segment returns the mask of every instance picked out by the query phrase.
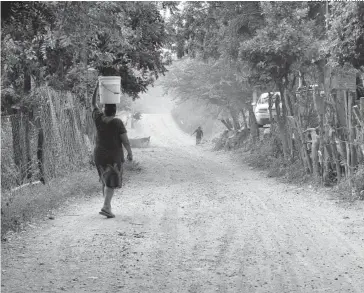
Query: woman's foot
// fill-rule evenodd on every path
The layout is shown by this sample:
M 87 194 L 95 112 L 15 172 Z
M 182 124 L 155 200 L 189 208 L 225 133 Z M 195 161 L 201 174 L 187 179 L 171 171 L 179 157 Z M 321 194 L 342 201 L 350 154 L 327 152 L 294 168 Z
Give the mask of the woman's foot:
M 110 211 L 112 210 L 108 210 L 104 208 L 103 207 L 99 213 L 100 214 L 106 216 L 108 218 L 113 218 L 116 216 Z

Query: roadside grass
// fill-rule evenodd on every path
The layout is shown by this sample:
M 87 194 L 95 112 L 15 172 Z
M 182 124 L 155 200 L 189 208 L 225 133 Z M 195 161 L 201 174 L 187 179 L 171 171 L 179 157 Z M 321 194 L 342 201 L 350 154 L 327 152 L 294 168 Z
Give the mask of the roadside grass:
M 51 216 L 55 209 L 62 207 L 68 202 L 73 200 L 82 199 L 101 193 L 101 187 L 95 167 L 78 172 L 73 172 L 64 177 L 53 179 L 45 185 L 41 183 L 27 186 L 23 188 L 12 191 L 3 190 L 1 194 L 1 239 L 6 240 L 6 234 L 10 231 L 19 232 L 30 222 L 37 220 L 43 219 Z M 125 163 L 124 168 L 127 172 L 123 174 L 126 180 L 131 174 L 140 172 L 142 168 L 139 162 L 134 161 Z
M 260 139 L 253 141 L 250 137 L 239 142 L 238 147 L 233 148 L 233 156 L 236 161 L 241 161 L 251 167 L 257 169 L 266 171 L 268 177 L 274 177 L 286 183 L 301 185 L 308 184 L 313 185 L 317 185 L 313 177 L 307 173 L 299 159 L 295 155 L 296 159 L 293 161 L 284 160 L 282 146 L 279 139 L 276 134 L 274 135 L 264 135 L 262 128 L 260 131 Z M 226 135 L 221 135 L 214 139 L 212 149 L 217 150 L 221 149 L 230 150 L 226 147 Z
M 97 172 L 94 170 L 87 170 L 85 171 L 72 173 L 65 177 L 61 178 L 56 178 L 52 180 L 45 185 L 41 184 L 30 185 L 14 191 L 3 191 L 1 197 L 1 232 L 2 240 L 7 231 L 21 231 L 27 223 L 34 220 L 43 218 L 52 214 L 52 210 L 58 208 L 67 202 L 68 200 L 80 198 L 94 194 L 100 190 L 100 184 L 97 177 Z
M 341 181 L 338 185 L 334 187 L 334 190 L 338 195 L 340 199 L 347 201 L 364 200 L 364 165 L 360 165 L 358 169 L 353 175 L 351 178 L 347 178 Z
M 267 177 L 274 177 L 284 182 L 299 185 L 310 185 L 316 188 L 324 187 L 312 174 L 308 174 L 299 159 L 292 161 L 288 161 L 283 158 L 281 147 L 278 142 L 274 137 L 265 138 L 253 144 L 250 140 L 246 142 L 243 148 L 237 149 L 234 153 L 245 163 L 254 168 L 267 171 Z M 345 178 L 338 184 L 331 182 L 325 187 L 331 186 L 332 195 L 339 200 L 347 201 L 364 200 L 364 165 L 360 165 L 359 167 L 351 178 Z
M 307 174 L 304 168 L 298 158 L 293 161 L 288 161 L 284 159 L 283 154 L 282 147 L 279 141 L 276 137 L 272 136 L 273 137 L 266 137 L 254 143 L 249 138 L 245 143 L 243 147 L 235 151 L 236 155 L 240 157 L 244 163 L 248 164 L 251 167 L 266 171 L 268 177 L 274 177 L 284 181 L 284 182 L 296 184 L 303 184 L 314 183 L 311 175 Z
M 316 184 L 314 180 L 311 175 L 307 174 L 302 166 L 301 162 L 298 160 L 291 162 L 286 161 L 282 156 L 275 157 L 266 152 L 268 148 L 263 147 L 261 148 L 257 148 L 253 151 L 249 150 L 241 150 L 237 151 L 243 159 L 244 163 L 246 163 L 250 166 L 258 169 L 267 171 L 267 177 L 278 178 L 286 182 L 300 185 L 305 184 Z

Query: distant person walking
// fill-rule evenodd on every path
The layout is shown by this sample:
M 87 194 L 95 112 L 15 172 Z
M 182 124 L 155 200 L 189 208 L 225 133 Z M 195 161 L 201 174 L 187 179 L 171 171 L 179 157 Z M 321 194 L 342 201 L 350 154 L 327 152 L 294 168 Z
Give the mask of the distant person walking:
M 199 126 L 193 133 L 192 135 L 196 133 L 196 145 L 200 144 L 203 136 L 203 132 L 201 126 Z
M 99 213 L 109 218 L 114 218 L 115 216 L 111 210 L 111 200 L 113 196 L 115 188 L 122 188 L 122 183 L 123 163 L 125 162 L 122 144 L 127 151 L 127 160 L 132 161 L 133 157 L 129 141 L 127 136 L 127 132 L 123 123 L 120 119 L 115 117 L 116 113 L 116 104 L 105 104 L 103 113 L 97 106 L 96 99 L 98 88 L 98 83 L 96 84 L 92 99 L 92 116 L 96 126 L 97 131 L 96 144 L 94 151 L 94 158 L 96 167 L 101 181 L 104 198 L 104 205 Z

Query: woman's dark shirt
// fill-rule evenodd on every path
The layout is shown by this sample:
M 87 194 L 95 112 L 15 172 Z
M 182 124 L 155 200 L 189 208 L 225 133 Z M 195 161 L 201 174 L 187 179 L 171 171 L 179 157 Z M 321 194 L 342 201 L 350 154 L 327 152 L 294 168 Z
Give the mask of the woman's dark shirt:
M 95 160 L 99 162 L 99 164 L 103 165 L 110 164 L 114 162 L 119 164 L 120 162 L 124 162 L 124 155 L 120 135 L 127 132 L 123 123 L 119 118 L 111 117 L 106 116 L 102 111 L 97 108 L 93 111 L 92 116 L 96 126 L 97 131 L 95 151 Z

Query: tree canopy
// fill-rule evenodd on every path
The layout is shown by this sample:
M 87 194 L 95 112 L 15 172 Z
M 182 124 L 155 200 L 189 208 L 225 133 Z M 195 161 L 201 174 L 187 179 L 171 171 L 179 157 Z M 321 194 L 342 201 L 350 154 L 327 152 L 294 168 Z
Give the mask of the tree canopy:
M 177 8 L 177 2 L 101 2 L 2 2 L 2 88 L 6 98 L 19 99 L 29 90 L 31 79 L 37 85 L 47 84 L 59 90 L 70 90 L 82 97 L 88 83 L 94 82 L 94 76 L 87 71 L 94 67 L 99 75 L 121 75 L 123 92 L 135 98 L 166 71 L 166 61 L 170 62 L 170 58 L 164 58 L 163 48 L 172 49 L 179 58 L 188 57 L 194 60 L 199 77 L 195 82 L 205 76 L 209 81 L 199 91 L 211 94 L 210 101 L 216 100 L 220 80 L 202 72 L 204 66 L 229 72 L 229 79 L 232 75 L 244 92 L 250 92 L 255 87 L 265 90 L 294 87 L 299 75 L 305 79 L 327 61 L 341 66 L 347 62 L 359 70 L 363 65 L 364 5 L 358 2 L 336 3 L 301 2 L 237 2 L 213 1 L 183 2 L 181 12 Z M 170 16 L 166 21 L 162 15 L 162 10 L 170 10 Z M 213 91 L 206 91 L 206 86 L 214 82 Z M 220 90 L 220 100 L 226 99 Z
M 352 64 L 355 68 L 359 69 L 364 66 L 364 2 L 335 2 L 330 4 L 330 10 L 328 23 L 329 27 L 328 31 L 327 48 L 327 52 L 332 62 L 343 66 L 346 63 Z
M 20 99 L 29 88 L 31 79 L 37 86 L 47 84 L 59 90 L 70 90 L 82 96 L 91 75 L 87 73 L 89 68 L 95 68 L 99 75 L 120 75 L 122 82 L 122 92 L 136 98 L 140 92 L 146 91 L 148 85 L 152 84 L 159 75 L 165 73 L 165 69 L 162 50 L 168 39 L 165 22 L 161 14 L 162 9 L 172 8 L 176 5 L 169 3 L 162 4 L 157 2 L 2 2 L 2 88 L 12 97 L 13 103 Z
M 318 77 L 323 70 L 323 65 L 326 61 L 341 65 L 348 63 L 357 68 L 363 67 L 364 5 L 358 2 L 338 3 L 300 2 L 201 2 L 185 2 L 182 11 L 173 15 L 168 21 L 168 25 L 173 28 L 175 35 L 175 44 L 174 49 L 179 59 L 186 56 L 195 60 L 200 60 L 206 63 L 214 63 L 218 61 L 224 61 L 234 73 L 237 80 L 244 87 L 258 87 L 262 90 L 282 89 L 287 90 L 297 86 L 299 76 L 304 82 L 310 79 L 314 82 L 318 82 Z

